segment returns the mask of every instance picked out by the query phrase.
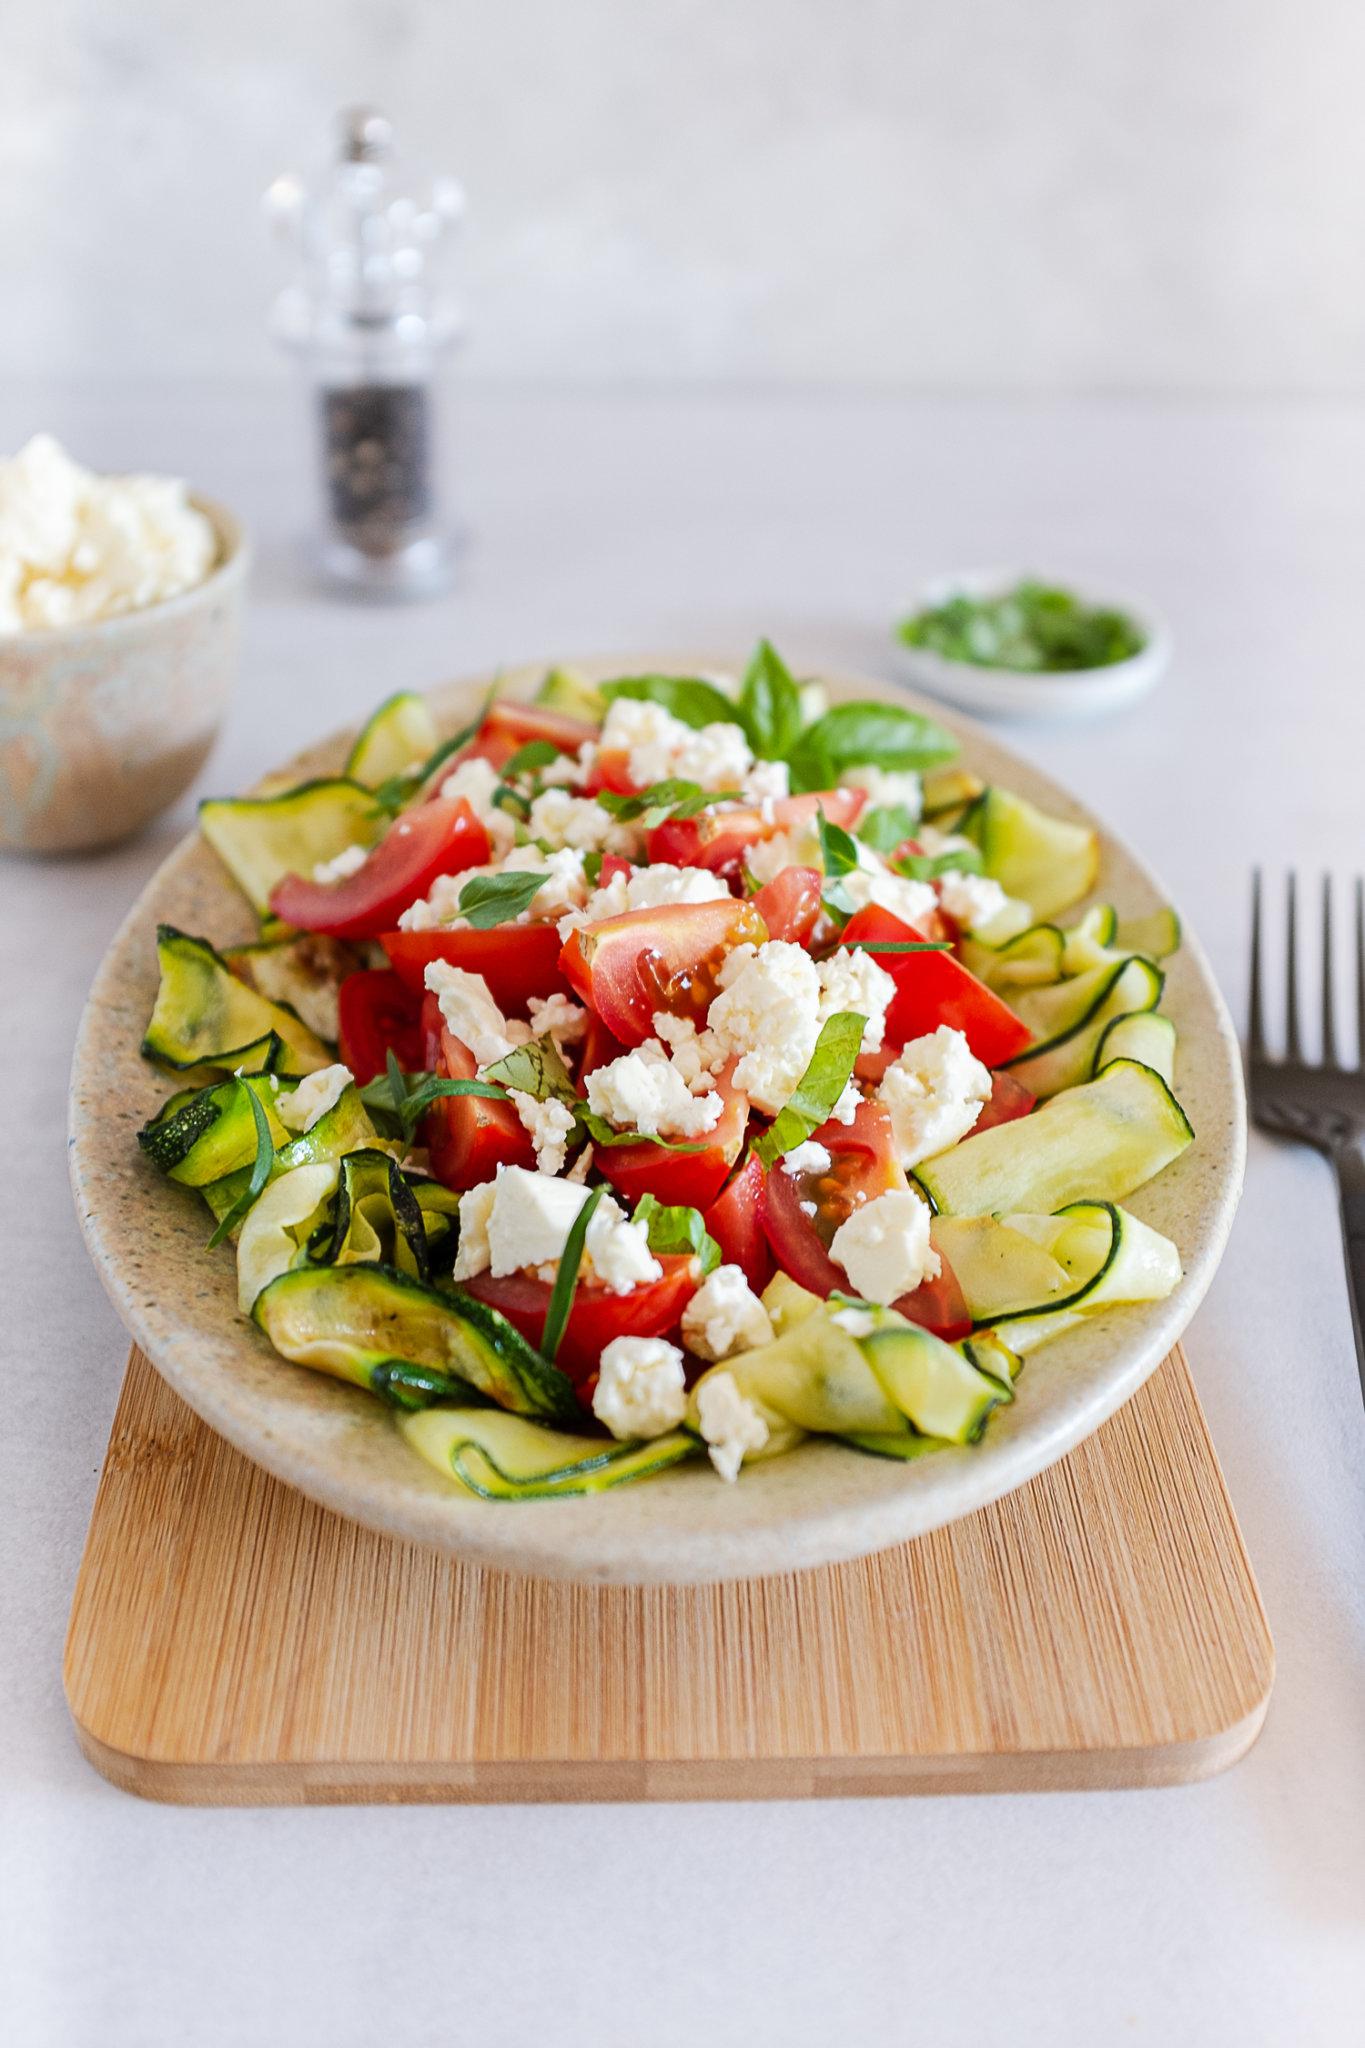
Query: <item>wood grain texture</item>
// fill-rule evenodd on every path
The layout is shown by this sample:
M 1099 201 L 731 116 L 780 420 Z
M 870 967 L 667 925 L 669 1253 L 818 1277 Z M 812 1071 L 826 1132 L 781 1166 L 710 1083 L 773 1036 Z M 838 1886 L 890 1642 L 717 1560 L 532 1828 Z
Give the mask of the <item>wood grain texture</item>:
M 590 1587 L 487 1573 L 346 1522 L 271 1479 L 204 1426 L 134 1350 L 101 1478 L 73 1608 L 64 1667 L 68 1700 L 84 1754 L 117 1785 L 151 1798 L 210 1804 L 350 1801 L 779 1798 L 1169 1784 L 1204 1776 L 1236 1760 L 1257 1736 L 1273 1680 L 1273 1651 L 1261 1603 L 1183 1356 L 1177 1350 L 1131 1403 L 1068 1458 L 999 1503 L 926 1537 L 845 1566 L 710 1587 Z

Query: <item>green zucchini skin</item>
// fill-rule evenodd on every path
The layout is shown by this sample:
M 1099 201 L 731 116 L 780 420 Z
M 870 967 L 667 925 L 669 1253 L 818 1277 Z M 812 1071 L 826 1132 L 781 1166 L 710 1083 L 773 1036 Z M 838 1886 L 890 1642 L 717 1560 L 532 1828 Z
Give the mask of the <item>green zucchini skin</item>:
M 311 876 L 315 864 L 333 859 L 352 844 L 373 845 L 382 834 L 388 820 L 369 789 L 345 776 L 310 780 L 275 796 L 237 799 L 206 799 L 199 807 L 200 830 L 261 917 L 267 916 L 272 889 L 290 872 Z
M 320 1227 L 308 1247 L 310 1262 L 335 1266 L 359 1263 L 391 1265 L 408 1277 L 427 1283 L 431 1277 L 425 1213 L 395 1158 L 385 1151 L 369 1148 L 349 1152 L 341 1161 L 333 1222 Z
M 999 882 L 1006 894 L 1030 904 L 1041 923 L 1089 893 L 1095 883 L 1099 862 L 1099 840 L 1094 830 L 1046 815 L 1024 799 L 994 786 L 986 788 L 968 807 L 955 828 L 980 848 L 986 874 Z
M 287 1007 L 270 1002 L 231 973 L 227 963 L 209 942 L 162 923 L 156 933 L 161 979 L 152 1015 L 141 1049 L 144 1057 L 167 1069 L 199 1075 L 228 1074 L 260 1063 L 273 1038 L 281 1043 L 275 1063 L 278 1072 L 298 1077 L 331 1064 L 331 1052 Z
M 567 1376 L 540 1357 L 499 1313 L 463 1294 L 436 1289 L 382 1263 L 359 1262 L 335 1267 L 306 1266 L 280 1275 L 259 1293 L 251 1314 L 282 1356 L 374 1390 L 376 1369 L 399 1362 L 463 1382 L 511 1412 L 555 1420 L 582 1419 L 583 1410 Z
M 483 1500 L 527 1500 L 576 1497 L 600 1492 L 643 1478 L 701 1454 L 705 1446 L 691 1433 L 680 1429 L 648 1441 L 629 1441 L 571 1436 L 499 1410 L 456 1411 L 444 1406 L 401 1417 L 398 1426 L 409 1445 L 446 1477 Z
M 435 722 L 424 697 L 407 691 L 393 694 L 380 705 L 360 731 L 345 764 L 344 777 L 371 790 L 425 762 L 439 743 Z
M 1039 1013 L 1045 1016 L 1044 997 L 1071 996 L 1068 1006 L 1048 1005 L 1058 1021 L 1055 1032 L 1007 1063 L 1009 1071 L 1040 1100 L 1092 1078 L 1101 1044 L 1109 1026 L 1120 1019 L 1155 1009 L 1164 990 L 1164 974 L 1145 957 L 1133 956 L 1017 1001 L 1014 1007 L 1028 1024 Z

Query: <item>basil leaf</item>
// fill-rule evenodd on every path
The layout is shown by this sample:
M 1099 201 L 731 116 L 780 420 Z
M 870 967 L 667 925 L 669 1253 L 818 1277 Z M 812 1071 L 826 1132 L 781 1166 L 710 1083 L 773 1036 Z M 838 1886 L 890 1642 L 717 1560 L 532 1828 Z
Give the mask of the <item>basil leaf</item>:
M 605 1190 L 600 1186 L 591 1191 L 570 1228 L 560 1260 L 542 1333 L 541 1354 L 550 1363 L 554 1362 L 571 1310 L 582 1260 L 588 1226 Z
M 800 690 L 770 641 L 761 638 L 745 672 L 738 702 L 740 718 L 757 755 L 770 759 L 783 759 L 800 737 L 802 725 Z
M 648 1247 L 654 1254 L 693 1254 L 700 1258 L 704 1277 L 715 1271 L 722 1262 L 721 1248 L 706 1231 L 703 1217 L 697 1209 L 687 1206 L 665 1206 L 651 1193 L 644 1193 L 635 1207 L 632 1222 L 646 1222 Z
M 503 764 L 500 772 L 504 782 L 509 781 L 512 776 L 528 772 L 547 765 L 559 758 L 561 750 L 546 739 L 533 739 L 522 746 Z
M 742 792 L 738 790 L 708 791 L 695 783 L 680 779 L 669 779 L 660 782 L 637 794 L 626 795 L 605 790 L 598 792 L 598 803 L 621 823 L 632 822 L 650 813 L 682 819 L 692 818 L 709 806 L 724 801 L 743 801 Z
M 897 872 L 911 879 L 929 881 L 952 872 L 980 874 L 984 872 L 982 855 L 979 849 L 970 844 L 964 847 L 935 855 L 906 856 L 894 864 Z
M 618 1131 L 605 1120 L 580 1103 L 576 1112 L 578 1122 L 596 1144 L 611 1147 L 644 1144 L 653 1144 L 661 1149 L 682 1154 L 695 1154 L 707 1150 L 706 1141 L 688 1141 L 670 1140 L 658 1135 L 636 1131 Z
M 486 1078 L 541 1101 L 553 1098 L 562 1100 L 574 1110 L 581 1106 L 568 1073 L 549 1035 L 515 1048 L 508 1054 L 485 1069 Z
M 275 1155 L 273 1140 L 265 1111 L 254 1090 L 239 1080 L 238 1085 L 243 1088 L 252 1111 L 257 1133 L 257 1149 L 250 1178 L 245 1189 L 222 1217 L 208 1242 L 207 1249 L 213 1249 L 225 1240 L 238 1222 L 242 1220 L 260 1195 L 270 1177 Z
M 486 930 L 515 919 L 529 907 L 537 892 L 549 879 L 548 872 L 519 871 L 474 877 L 462 887 L 459 899 L 459 911 L 475 930 Z
M 583 855 L 583 870 L 586 882 L 594 889 L 599 886 L 604 857 L 603 852 L 599 849 L 592 849 Z
M 844 769 L 868 763 L 891 769 L 921 769 L 954 757 L 958 751 L 958 742 L 932 719 L 907 707 L 869 702 L 836 705 L 803 734 L 788 759 L 794 781 L 799 772 L 802 789 L 830 787 Z M 820 781 L 805 779 L 814 772 L 829 779 Z
M 812 1057 L 794 1093 L 767 1132 L 754 1144 L 754 1151 L 766 1169 L 803 1142 L 830 1117 L 852 1075 L 868 1019 L 853 1012 L 839 1012 L 829 1018 L 822 1027 Z
M 386 1077 L 394 1111 L 401 1116 L 409 1090 L 407 1080 L 392 1048 L 386 1048 Z
M 655 674 L 610 681 L 599 686 L 608 702 L 621 697 L 657 703 L 686 725 L 697 730 L 711 723 L 745 724 L 737 705 L 713 684 L 702 679 Z
M 907 839 L 913 837 L 918 821 L 906 805 L 896 805 L 870 810 L 857 828 L 857 837 L 879 853 L 890 854 Z
M 855 906 L 842 881 L 843 876 L 857 870 L 859 864 L 856 843 L 845 829 L 828 821 L 822 807 L 817 814 L 822 859 L 826 881 L 822 888 L 822 902 L 831 915 L 842 924 L 852 915 Z
M 405 1128 L 410 1131 L 425 1112 L 436 1100 L 449 1097 L 472 1096 L 493 1100 L 507 1100 L 507 1092 L 504 1088 L 481 1079 L 454 1079 L 431 1078 L 407 1097 L 400 1113 Z

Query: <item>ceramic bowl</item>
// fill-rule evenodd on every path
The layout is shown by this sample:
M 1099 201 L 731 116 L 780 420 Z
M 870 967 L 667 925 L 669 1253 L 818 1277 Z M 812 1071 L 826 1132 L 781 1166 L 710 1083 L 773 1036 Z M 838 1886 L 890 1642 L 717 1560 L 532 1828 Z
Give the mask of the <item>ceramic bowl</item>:
M 231 513 L 198 495 L 190 501 L 211 520 L 218 537 L 218 562 L 202 584 L 165 602 L 103 620 L 0 637 L 0 848 L 38 853 L 72 852 L 109 845 L 130 835 L 171 804 L 190 785 L 209 753 L 227 707 L 236 671 L 240 599 L 251 552 L 244 531 Z
M 1085 718 L 1117 709 L 1152 690 L 1169 664 L 1171 645 L 1169 631 L 1149 606 L 1106 589 L 1103 594 L 1082 590 L 1087 603 L 1117 607 L 1133 619 L 1145 635 L 1144 647 L 1131 658 L 1096 669 L 1040 674 L 951 660 L 927 648 L 907 645 L 895 634 L 897 660 L 907 680 L 941 699 L 981 716 L 1028 719 Z M 899 614 L 902 619 L 941 605 L 954 596 L 990 597 L 1002 595 L 1017 585 L 1027 572 L 995 569 L 963 572 L 929 582 Z M 1067 579 L 1059 579 L 1062 588 L 1078 588 Z
M 1206 1291 L 1226 1239 L 1241 1183 L 1246 1139 L 1240 1056 L 1229 1018 L 1194 937 L 1168 962 L 1164 1008 L 1179 1032 L 1176 1086 L 1198 1140 L 1125 1205 L 1177 1243 L 1186 1277 L 1168 1300 L 1111 1309 L 1091 1325 L 1062 1334 L 1026 1364 L 1017 1402 L 995 1414 L 981 1443 L 901 1464 L 814 1439 L 724 1485 L 704 1460 L 595 1498 L 496 1504 L 467 1496 L 407 1448 L 386 1409 L 362 1392 L 283 1360 L 238 1312 L 231 1247 L 206 1252 L 207 1213 L 196 1195 L 163 1179 L 136 1146 L 136 1133 L 174 1088 L 138 1056 L 158 984 L 154 929 L 159 919 L 227 945 L 254 937 L 256 920 L 214 853 L 197 835 L 187 838 L 151 881 L 113 941 L 88 1000 L 73 1063 L 69 1157 L 78 1212 L 97 1271 L 126 1326 L 168 1382 L 216 1431 L 269 1471 L 342 1515 L 494 1569 L 599 1582 L 706 1582 L 784 1572 L 844 1560 L 925 1532 L 998 1498 L 1064 1455 L 1125 1402 L 1171 1349 Z M 948 714 L 968 767 L 1062 816 L 1095 823 L 1073 798 L 969 722 Z M 1134 916 L 1170 901 L 1162 886 L 1103 827 L 1097 895 Z M 691 674 L 735 667 L 722 658 L 655 651 L 572 663 L 592 679 L 657 671 Z M 491 677 L 432 693 L 432 707 L 441 731 L 455 731 L 484 699 Z M 884 681 L 826 675 L 830 700 L 916 701 Z M 350 739 L 340 734 L 289 765 L 297 777 L 339 772 Z M 528 697 L 544 669 L 502 676 L 503 694 Z

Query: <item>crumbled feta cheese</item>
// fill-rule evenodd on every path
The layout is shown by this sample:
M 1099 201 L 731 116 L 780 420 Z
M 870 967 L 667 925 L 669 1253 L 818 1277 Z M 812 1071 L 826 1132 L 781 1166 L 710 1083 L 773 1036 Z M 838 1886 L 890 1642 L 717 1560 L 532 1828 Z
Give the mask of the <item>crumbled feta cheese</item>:
M 717 722 L 695 731 L 658 705 L 641 700 L 618 698 L 611 703 L 598 745 L 603 752 L 628 751 L 630 781 L 641 789 L 673 776 L 694 782 L 702 788 L 715 790 L 739 787 L 753 763 L 753 755 L 739 725 Z
M 593 797 L 578 798 L 562 788 L 551 787 L 535 798 L 530 807 L 529 830 L 532 838 L 546 842 L 553 849 L 571 848 L 584 851 L 610 847 L 619 829 L 615 820 Z
M 916 828 L 915 838 L 923 853 L 936 858 L 948 853 L 973 852 L 977 850 L 973 842 L 962 835 L 942 832 L 931 824 L 923 823 Z
M 365 864 L 369 856 L 368 849 L 357 843 L 347 847 L 330 860 L 313 864 L 312 878 L 315 883 L 329 885 L 343 881 L 358 872 Z
M 480 1069 L 506 1056 L 517 1045 L 528 1042 L 530 1028 L 519 1020 L 507 1020 L 492 997 L 484 978 L 440 960 L 427 963 L 424 978 L 426 988 L 437 995 L 442 1017 L 451 1034 L 469 1049 Z
M 877 1318 L 868 1310 L 851 1307 L 846 1307 L 831 1314 L 831 1321 L 856 1339 L 871 1335 L 877 1326 Z
M 1009 898 L 995 879 L 968 872 L 952 871 L 940 877 L 938 885 L 941 906 L 963 929 L 999 946 L 1028 928 L 1032 920 L 1032 909 L 1025 903 Z
M 459 1201 L 459 1239 L 452 1276 L 456 1281 L 472 1278 L 487 1270 L 492 1262 L 488 1228 L 496 1194 L 496 1181 L 491 1181 L 470 1189 L 462 1194 Z
M 631 1292 L 636 1285 L 648 1283 L 662 1278 L 663 1268 L 649 1250 L 647 1224 L 626 1220 L 620 1207 L 610 1198 L 603 1198 L 588 1226 L 585 1249 L 585 1268 L 618 1296 Z
M 825 1173 L 831 1169 L 832 1157 L 826 1147 L 812 1139 L 808 1139 L 783 1156 L 782 1163 L 783 1170 L 794 1176 Z
M 452 875 L 437 877 L 433 882 L 426 898 L 418 899 L 399 915 L 398 926 L 402 930 L 425 931 L 463 922 L 459 916 L 459 896 L 464 886 L 471 878 L 471 870 Z M 472 873 L 491 873 L 497 869 L 482 869 Z
M 839 776 L 840 786 L 866 791 L 867 809 L 903 807 L 917 820 L 922 808 L 922 789 L 920 777 L 916 772 L 905 770 L 884 770 L 873 763 L 856 765 Z
M 857 870 L 841 878 L 843 887 L 856 911 L 874 903 L 911 925 L 917 925 L 937 908 L 937 893 L 931 884 L 895 875 L 874 850 L 859 840 L 857 847 L 859 865 Z
M 563 1253 L 571 1225 L 588 1198 L 588 1191 L 576 1182 L 509 1166 L 499 1174 L 486 1226 L 492 1273 L 498 1278 L 526 1268 L 552 1272 Z M 619 1204 L 607 1196 L 600 1201 L 588 1227 L 580 1277 L 596 1277 L 614 1293 L 627 1294 L 637 1285 L 662 1278 L 663 1268 L 648 1250 L 646 1225 L 627 1221 Z
M 543 785 L 552 786 L 571 785 L 580 779 L 581 769 L 578 759 L 573 756 L 561 754 L 537 772 Z
M 566 1161 L 568 1140 L 575 1128 L 574 1115 L 564 1104 L 552 1098 L 543 1101 L 523 1091 L 512 1089 L 509 1094 L 522 1125 L 532 1138 L 537 1157 L 537 1171 L 553 1175 L 561 1171 Z
M 845 1269 L 858 1296 L 885 1306 L 917 1288 L 925 1278 L 937 1277 L 941 1263 L 930 1243 L 930 1209 L 913 1191 L 892 1189 L 859 1207 L 835 1234 L 830 1245 L 830 1258 Z
M 936 1031 L 907 1043 L 885 1074 L 877 1095 L 889 1112 L 898 1156 L 907 1169 L 955 1144 L 972 1129 L 993 1089 L 991 1072 L 973 1056 L 964 1033 L 942 1024 Z
M 708 870 L 677 867 L 667 863 L 633 868 L 628 876 L 619 872 L 589 897 L 582 913 L 566 917 L 560 924 L 560 936 L 566 940 L 572 930 L 633 911 L 656 908 L 666 904 L 711 902 L 728 898 L 731 892 L 725 883 Z
M 712 1085 L 711 1076 L 724 1065 L 726 1056 L 709 1031 L 698 1032 L 694 1020 L 675 1016 L 667 1012 L 655 1012 L 652 1020 L 656 1036 L 671 1048 L 671 1064 L 694 1093 L 705 1093 Z
M 750 1288 L 742 1269 L 736 1265 L 721 1265 L 704 1282 L 684 1309 L 681 1325 L 683 1340 L 689 1350 L 699 1357 L 713 1363 L 773 1341 L 773 1328 L 764 1306 Z
M 0 462 L 0 634 L 83 623 L 161 603 L 203 582 L 215 564 L 218 542 L 210 521 L 190 505 L 183 481 L 150 475 L 100 476 L 73 462 L 51 436 L 39 433 L 13 458 Z
M 896 992 L 896 981 L 863 949 L 841 948 L 819 965 L 820 996 L 819 1021 L 822 1026 L 834 1014 L 850 1012 L 865 1016 L 867 1022 L 860 1044 L 860 1053 L 872 1053 L 880 1049 L 883 1041 L 886 1011 Z
M 532 844 L 515 849 L 502 864 L 501 873 L 546 872 L 547 878 L 516 922 L 549 921 L 584 906 L 588 896 L 582 853 L 575 848 L 565 848 L 545 854 Z
M 617 1440 L 654 1439 L 678 1425 L 687 1409 L 683 1354 L 675 1346 L 659 1338 L 644 1338 L 628 1335 L 612 1340 L 601 1353 L 598 1383 L 593 1395 L 593 1412 Z
M 334 1064 L 304 1077 L 293 1092 L 280 1094 L 273 1106 L 281 1122 L 295 1132 L 306 1133 L 331 1109 L 354 1078 L 349 1068 L 343 1064 Z
M 769 1438 L 768 1426 L 755 1404 L 741 1393 L 732 1373 L 716 1370 L 705 1377 L 697 1387 L 697 1406 L 700 1431 L 708 1445 L 711 1462 L 721 1478 L 731 1483 L 736 1480 L 745 1454 L 763 1449 Z
M 627 1054 L 593 1071 L 587 1078 L 589 1108 L 618 1127 L 634 1127 L 643 1134 L 675 1138 L 695 1138 L 715 1127 L 725 1106 L 719 1093 L 713 1090 L 698 1096 L 690 1092 L 687 1080 L 674 1068 L 662 1046 L 655 1041 L 647 1041 Z
M 548 1034 L 562 1057 L 565 1046 L 580 1044 L 586 1033 L 589 1013 L 560 992 L 556 992 L 546 999 L 532 996 L 527 999 L 534 1037 L 541 1038 Z
M 788 866 L 823 868 L 818 834 L 808 825 L 802 824 L 787 832 L 779 831 L 747 848 L 743 862 L 753 880 L 761 886 L 775 879 Z
M 494 855 L 500 859 L 512 850 L 516 840 L 516 825 L 511 815 L 492 801 L 494 792 L 501 784 L 501 775 L 488 761 L 480 757 L 474 757 L 460 763 L 440 784 L 440 794 L 443 799 L 451 800 L 463 797 L 487 832 Z
M 721 989 L 708 1012 L 708 1029 L 723 1057 L 738 1055 L 734 1086 L 748 1093 L 752 1104 L 764 1114 L 775 1115 L 786 1103 L 811 1060 L 819 1028 L 820 983 L 816 967 L 804 949 L 784 941 L 769 941 L 757 949 L 746 943 L 730 951 L 717 976 Z
M 785 799 L 789 794 L 789 770 L 786 762 L 757 760 L 743 779 L 741 786 L 742 795 L 748 804 L 758 806 Z M 765 822 L 772 823 L 771 818 L 765 818 Z
M 850 1079 L 831 1111 L 831 1121 L 836 1121 L 845 1126 L 850 1126 L 855 1120 L 858 1109 L 864 1099 L 861 1092 L 854 1081 Z

